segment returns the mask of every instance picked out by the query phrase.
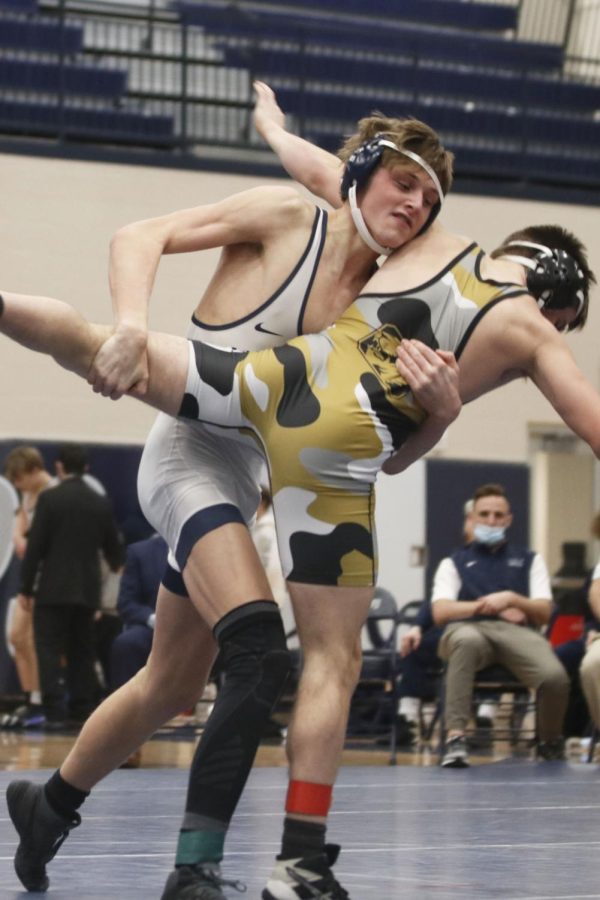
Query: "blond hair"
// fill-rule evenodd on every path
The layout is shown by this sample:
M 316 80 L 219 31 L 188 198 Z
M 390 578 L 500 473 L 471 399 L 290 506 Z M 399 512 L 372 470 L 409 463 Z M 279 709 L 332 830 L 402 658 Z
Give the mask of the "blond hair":
M 23 475 L 39 470 L 44 470 L 45 466 L 43 458 L 39 450 L 32 446 L 21 445 L 10 451 L 5 460 L 4 467 L 4 474 L 9 481 L 13 482 Z

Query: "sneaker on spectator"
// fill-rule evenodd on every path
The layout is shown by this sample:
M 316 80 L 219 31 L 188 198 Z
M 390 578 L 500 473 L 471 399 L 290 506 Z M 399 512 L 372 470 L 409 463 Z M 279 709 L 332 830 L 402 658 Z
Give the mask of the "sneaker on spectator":
M 469 766 L 468 758 L 467 743 L 464 735 L 458 735 L 446 740 L 444 747 L 444 754 L 441 763 L 442 767 L 464 768 Z
M 50 884 L 46 873 L 46 864 L 50 862 L 72 829 L 80 825 L 81 819 L 78 813 L 71 819 L 62 816 L 53 810 L 46 797 L 44 787 L 24 780 L 10 782 L 6 793 L 9 815 L 21 839 L 14 858 L 15 871 L 21 882 L 28 891 L 45 892 Z
M 325 900 L 349 900 L 349 895 L 335 878 L 331 869 L 337 859 L 340 849 L 339 845 L 327 844 L 324 853 L 311 857 L 287 859 L 277 858 L 276 865 L 262 893 L 262 900 L 291 900 L 291 898 L 321 898 Z
M 220 888 L 224 887 L 232 887 L 240 892 L 245 892 L 246 887 L 239 882 L 225 880 L 221 876 L 219 865 L 214 862 L 194 865 L 186 865 L 175 868 L 168 877 L 161 900 L 227 900 L 226 896 Z
M 546 761 L 565 761 L 565 742 L 563 736 L 546 741 L 541 741 L 537 743 L 536 754 L 537 757 Z
M 5 730 L 17 730 L 42 727 L 46 721 L 41 705 L 34 705 L 26 704 L 18 707 L 9 713 L 5 713 L 0 716 L 0 729 Z

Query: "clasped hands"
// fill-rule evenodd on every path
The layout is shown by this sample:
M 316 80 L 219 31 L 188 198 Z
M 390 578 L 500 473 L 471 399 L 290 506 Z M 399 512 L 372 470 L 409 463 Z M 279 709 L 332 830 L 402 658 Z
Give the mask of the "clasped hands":
M 479 615 L 496 616 L 514 624 L 521 624 L 525 623 L 527 618 L 524 612 L 513 605 L 514 601 L 513 591 L 505 590 L 490 593 L 480 598 L 475 605 L 474 614 Z
M 115 400 L 126 394 L 142 397 L 147 393 L 149 373 L 147 353 L 147 330 L 138 327 L 128 326 L 118 326 L 100 347 L 93 360 L 86 381 L 91 385 L 94 392 Z
M 435 418 L 446 424 L 450 424 L 459 414 L 462 407 L 462 403 L 459 392 L 459 368 L 453 353 L 442 350 L 434 350 L 424 343 L 416 339 L 403 339 L 397 350 L 396 366 L 399 373 L 405 380 L 419 404 L 428 414 L 430 418 Z

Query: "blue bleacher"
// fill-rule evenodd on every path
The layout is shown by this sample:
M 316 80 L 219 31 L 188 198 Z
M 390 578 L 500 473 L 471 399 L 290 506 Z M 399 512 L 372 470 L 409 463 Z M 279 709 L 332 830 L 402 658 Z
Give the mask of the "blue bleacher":
M 0 11 L 6 10 L 17 13 L 29 15 L 38 11 L 38 4 L 37 0 L 0 0 Z
M 81 51 L 83 44 L 83 30 L 80 26 L 68 25 L 61 26 L 58 22 L 38 19 L 30 20 L 1 15 L 0 20 L 0 48 L 15 49 L 37 52 L 75 54 Z
M 397 60 L 355 59 L 348 66 L 348 58 L 309 52 L 300 53 L 281 47 L 240 48 L 223 43 L 222 48 L 225 62 L 231 66 L 250 68 L 254 76 L 269 80 L 274 76 L 332 83 L 371 88 L 396 89 L 416 96 L 425 94 L 500 103 L 520 103 L 532 106 L 546 106 L 567 111 L 594 111 L 600 108 L 600 87 L 576 82 L 558 81 L 550 77 L 528 74 L 526 78 L 521 71 L 508 69 L 483 71 L 446 64 L 443 68 L 426 62 L 416 66 L 410 61 Z
M 127 72 L 101 68 L 97 66 L 69 64 L 64 65 L 61 75 L 61 67 L 56 63 L 44 61 L 0 58 L 0 88 L 11 88 L 15 90 L 28 91 L 54 92 L 62 90 L 73 95 L 103 97 L 115 100 L 125 91 L 127 83 Z
M 457 176 L 477 177 L 487 180 L 493 172 L 493 178 L 505 178 L 511 181 L 521 179 L 530 179 L 532 171 L 536 173 L 536 182 L 559 182 L 563 184 L 580 185 L 597 185 L 600 181 L 600 159 L 597 152 L 586 154 L 571 152 L 567 154 L 559 150 L 551 151 L 524 151 L 518 148 L 511 148 L 500 144 L 495 148 L 476 146 L 455 140 L 447 141 L 447 146 L 456 153 L 455 172 Z M 341 144 L 340 131 L 324 131 L 319 126 L 309 127 L 305 130 L 307 138 L 332 153 L 336 153 Z
M 83 27 L 36 15 L 37 4 L 31 4 L 32 17 L 14 15 L 12 9 L 5 13 L 7 0 L 0 0 L 0 89 L 4 95 L 0 100 L 0 128 L 4 133 L 57 137 L 111 144 L 121 143 L 170 149 L 175 144 L 173 116 L 163 115 L 146 115 L 141 111 L 117 108 L 127 91 L 127 72 L 75 60 L 83 51 Z M 82 100 L 76 98 L 94 98 L 94 104 L 83 105 Z M 42 102 L 35 94 L 45 94 L 53 99 Z M 21 96 L 28 95 L 26 99 L 17 99 L 6 92 Z
M 62 109 L 57 105 L 11 100 L 0 98 L 0 129 L 6 133 L 59 136 L 110 144 L 122 143 L 164 148 L 174 145 L 173 122 L 171 116 L 149 115 L 121 110 L 99 109 L 68 105 Z
M 372 19 L 360 24 L 343 23 L 333 15 L 313 15 L 286 10 L 260 10 L 246 6 L 243 11 L 234 6 L 218 2 L 208 2 L 198 5 L 187 0 L 178 0 L 176 7 L 185 23 L 202 27 L 216 36 L 228 36 L 260 40 L 297 42 L 299 47 L 322 48 L 321 52 L 327 53 L 327 47 L 395 53 L 434 59 L 467 61 L 471 64 L 505 65 L 558 69 L 562 61 L 562 48 L 557 45 L 504 39 L 487 35 L 470 36 L 457 31 L 450 34 L 439 28 L 419 26 L 382 19 Z
M 409 101 L 384 101 L 377 92 L 371 96 L 342 93 L 334 90 L 300 90 L 278 86 L 277 91 L 278 101 L 285 110 L 304 119 L 341 119 L 353 122 L 377 109 L 391 116 L 412 116 L 424 120 L 435 129 L 449 133 L 468 135 L 475 140 L 479 136 L 517 141 L 551 141 L 565 145 L 583 145 L 598 146 L 600 139 L 600 122 L 590 116 L 585 118 L 531 110 L 523 116 L 517 106 L 518 98 L 514 98 L 513 105 L 502 108 L 459 103 L 450 100 L 413 98 Z
M 517 7 L 498 4 L 471 2 L 467 3 L 462 0 L 396 0 L 369 0 L 368 5 L 362 0 L 261 0 L 261 4 L 270 6 L 300 8 L 304 11 L 325 11 L 343 16 L 352 16 L 372 19 L 379 15 L 387 22 L 396 18 L 406 21 L 425 22 L 430 25 L 439 25 L 452 28 L 477 29 L 492 31 L 515 29 L 517 24 Z

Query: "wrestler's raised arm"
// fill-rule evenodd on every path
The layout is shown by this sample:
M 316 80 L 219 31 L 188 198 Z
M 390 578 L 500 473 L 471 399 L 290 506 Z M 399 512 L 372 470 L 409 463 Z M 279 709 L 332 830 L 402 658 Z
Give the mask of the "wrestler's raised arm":
M 276 153 L 281 163 L 291 177 L 309 190 L 316 196 L 325 200 L 335 208 L 341 206 L 340 183 L 344 165 L 337 157 L 302 138 L 286 130 L 284 114 L 277 103 L 275 95 L 271 88 L 263 82 L 255 81 L 256 102 L 254 112 L 254 123 L 257 131 Z

